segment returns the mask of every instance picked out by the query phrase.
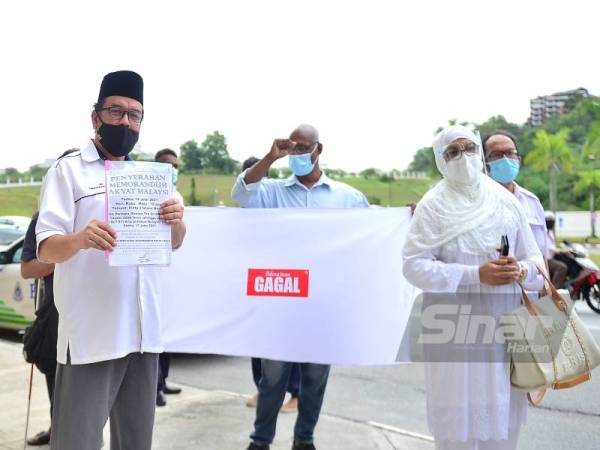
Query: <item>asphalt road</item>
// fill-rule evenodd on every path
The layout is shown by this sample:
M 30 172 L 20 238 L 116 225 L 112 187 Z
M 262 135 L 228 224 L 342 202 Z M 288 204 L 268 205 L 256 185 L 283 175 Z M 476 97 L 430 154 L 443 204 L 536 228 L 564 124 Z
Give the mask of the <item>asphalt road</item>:
M 422 364 L 411 363 L 394 366 L 362 367 L 333 367 L 328 386 L 323 412 L 331 416 L 362 423 L 375 422 L 404 431 L 430 435 L 426 422 L 424 379 Z M 569 390 L 549 392 L 540 407 L 529 408 L 528 424 L 522 430 L 519 449 L 578 449 L 600 450 L 600 368 L 590 382 Z M 169 381 L 208 390 L 218 390 L 250 395 L 254 393 L 249 359 L 211 355 L 174 355 Z M 582 303 L 577 308 L 580 315 L 592 331 L 596 340 L 600 343 L 600 317 Z M 0 339 L 13 341 L 17 339 L 13 333 L 0 332 Z M 252 424 L 248 422 L 248 431 Z
M 329 415 L 360 422 L 376 422 L 406 431 L 430 435 L 426 420 L 423 364 L 410 363 L 393 366 L 361 367 L 333 367 L 329 380 L 323 412 Z M 573 389 L 548 392 L 540 406 L 529 408 L 528 423 L 522 430 L 519 449 L 555 449 L 600 450 L 600 369 L 596 369 L 591 381 Z M 169 377 L 173 381 L 205 389 L 215 389 L 253 395 L 254 390 L 249 359 L 211 355 L 175 355 Z M 600 343 L 600 315 L 593 313 L 586 304 L 577 304 L 578 313 L 590 328 L 596 340 Z

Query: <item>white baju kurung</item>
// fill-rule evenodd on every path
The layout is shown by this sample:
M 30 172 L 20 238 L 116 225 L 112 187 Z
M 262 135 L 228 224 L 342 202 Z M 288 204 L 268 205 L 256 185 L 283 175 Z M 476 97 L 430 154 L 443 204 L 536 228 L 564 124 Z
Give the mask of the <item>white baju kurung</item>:
M 450 181 L 444 180 L 430 191 L 417 206 L 404 251 L 404 275 L 410 283 L 424 291 L 424 308 L 436 301 L 450 304 L 459 297 L 461 304 L 471 306 L 475 314 L 492 315 L 497 321 L 503 313 L 516 309 L 520 304 L 520 289 L 516 283 L 499 286 L 481 285 L 479 278 L 479 267 L 489 261 L 498 259 L 498 248 L 503 234 L 508 236 L 511 254 L 529 271 L 523 285 L 527 290 L 538 291 L 543 287 L 543 279 L 532 264 L 533 259 L 543 267 L 543 259 L 522 209 L 514 197 L 483 175 L 472 186 L 464 189 L 465 195 L 452 187 Z M 425 363 L 428 424 L 436 442 L 436 448 L 444 450 L 515 449 L 520 426 L 526 422 L 526 394 L 511 387 L 509 376 L 509 363 L 502 362 L 506 347 L 501 343 L 494 343 L 487 354 L 489 362 L 474 358 L 476 362 L 429 362 Z M 465 204 L 464 216 L 473 216 L 465 221 L 458 206 L 462 200 Z M 482 210 L 479 215 L 468 206 L 469 202 Z M 444 161 L 438 161 L 438 166 L 444 174 Z M 470 349 L 466 349 L 463 361 L 468 361 Z
M 494 362 L 447 363 L 442 362 L 425 364 L 428 420 L 429 427 L 436 440 L 464 441 L 473 440 L 506 440 L 525 423 L 527 403 L 525 393 L 512 388 L 510 384 L 508 363 Z M 470 293 L 468 299 L 480 302 L 477 308 L 478 314 L 487 313 L 498 319 L 503 313 L 516 309 L 520 304 L 520 288 L 515 284 L 504 286 L 492 286 L 480 284 L 478 273 L 479 266 L 498 257 L 495 248 L 488 253 L 478 255 L 458 252 L 452 242 L 438 249 L 406 257 L 404 264 L 404 274 L 411 283 L 426 293 Z M 527 224 L 509 234 L 509 242 L 516 243 L 515 256 L 520 261 L 535 259 L 539 264 L 543 264 L 539 250 Z M 540 290 L 543 282 L 528 262 L 529 272 L 525 285 L 527 289 Z M 495 360 L 500 362 L 504 351 L 504 347 L 499 343 Z

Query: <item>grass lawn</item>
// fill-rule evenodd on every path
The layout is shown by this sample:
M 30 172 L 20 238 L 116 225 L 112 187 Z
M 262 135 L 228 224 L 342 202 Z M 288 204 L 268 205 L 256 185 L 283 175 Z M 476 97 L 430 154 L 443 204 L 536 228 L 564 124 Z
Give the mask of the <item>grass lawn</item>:
M 404 206 L 410 202 L 417 202 L 424 194 L 435 182 L 429 179 L 421 180 L 410 180 L 406 179 L 393 181 L 389 183 L 385 183 L 376 179 L 367 179 L 360 177 L 354 177 L 352 178 L 344 178 L 339 180 L 352 186 L 365 194 L 371 203 L 378 203 L 383 206 Z
M 407 202 L 417 202 L 434 182 L 428 179 L 424 180 L 397 180 L 390 183 L 385 183 L 375 179 L 365 179 L 357 176 L 356 178 L 344 178 L 339 180 L 352 186 L 364 193 L 372 203 L 378 203 L 384 206 L 404 206 Z M 184 174 L 179 177 L 178 189 L 187 201 L 191 190 L 191 179 L 194 178 L 196 183 L 196 195 L 202 205 L 212 206 L 221 203 L 228 206 L 235 206 L 230 197 L 231 189 L 235 180 L 235 176 L 215 175 L 198 175 Z
M 390 183 L 385 183 L 375 179 L 347 178 L 339 180 L 348 184 L 363 192 L 372 203 L 377 203 L 383 206 L 403 206 L 409 202 L 418 201 L 434 182 L 430 180 L 397 180 Z M 235 176 L 216 175 L 202 175 L 182 174 L 178 181 L 178 189 L 188 203 L 191 187 L 191 179 L 195 178 L 196 188 L 196 195 L 202 205 L 213 206 L 221 203 L 227 206 L 235 206 L 230 197 L 231 189 L 235 180 Z M 31 216 L 38 206 L 40 188 L 36 186 L 28 187 L 0 188 L 0 215 L 12 215 Z
M 202 206 L 214 206 L 221 203 L 227 206 L 235 206 L 231 200 L 230 195 L 232 187 L 236 177 L 224 175 L 201 175 L 181 174 L 178 179 L 177 188 L 184 198 L 187 205 L 191 189 L 191 180 L 195 178 L 196 188 L 196 197 Z
M 31 217 L 38 207 L 40 186 L 28 186 L 26 187 L 4 188 L 0 188 L 0 215 L 14 215 Z

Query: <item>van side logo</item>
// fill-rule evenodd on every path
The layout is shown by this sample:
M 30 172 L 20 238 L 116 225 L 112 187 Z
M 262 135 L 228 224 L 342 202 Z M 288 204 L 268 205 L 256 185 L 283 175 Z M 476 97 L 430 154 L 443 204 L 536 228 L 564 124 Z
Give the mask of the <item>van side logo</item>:
M 265 296 L 288 297 L 308 297 L 309 285 L 309 270 L 285 269 L 248 269 L 247 292 L 247 296 Z

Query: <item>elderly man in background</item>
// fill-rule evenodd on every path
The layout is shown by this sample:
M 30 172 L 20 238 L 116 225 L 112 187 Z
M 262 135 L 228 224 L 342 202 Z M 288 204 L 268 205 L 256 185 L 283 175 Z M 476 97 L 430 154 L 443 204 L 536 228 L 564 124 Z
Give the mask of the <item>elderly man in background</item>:
M 239 175 L 232 191 L 232 199 L 247 208 L 357 208 L 368 207 L 368 202 L 363 194 L 346 184 L 329 179 L 319 166 L 319 159 L 324 149 L 317 131 L 312 125 L 301 125 L 293 131 L 288 139 L 275 139 L 269 152 L 259 161 Z M 259 381 L 256 417 L 249 450 L 267 450 L 274 438 L 277 418 L 284 399 L 289 377 L 294 363 L 261 359 L 262 375 Z M 293 450 L 314 450 L 313 435 L 319 416 L 325 392 L 330 366 L 322 364 L 302 363 L 300 367 L 301 371 L 301 380 L 298 405 L 298 415 L 294 431 Z M 278 180 L 265 178 L 273 162 L 288 156 L 289 167 L 294 174 L 284 180 Z
M 281 412 L 288 413 L 297 412 L 298 406 L 298 398 L 300 386 L 300 366 L 298 363 L 294 363 L 291 369 L 287 387 L 287 391 L 290 395 L 289 399 L 281 408 Z M 252 357 L 251 361 L 253 380 L 258 391 L 260 379 L 262 375 L 261 362 L 261 358 Z M 252 155 L 242 163 L 242 171 L 245 171 L 250 168 L 260 160 Z M 256 407 L 258 396 L 258 392 L 246 401 L 246 406 L 253 408 Z
M 485 136 L 482 142 L 484 154 L 489 176 L 503 186 L 514 195 L 523 207 L 538 247 L 546 262 L 552 275 L 557 287 L 562 287 L 566 270 L 564 263 L 553 259 L 547 244 L 547 233 L 544 209 L 538 197 L 534 194 L 516 183 L 515 179 L 523 162 L 518 150 L 518 145 L 516 137 L 507 131 L 497 130 Z

